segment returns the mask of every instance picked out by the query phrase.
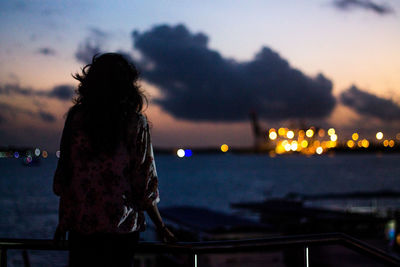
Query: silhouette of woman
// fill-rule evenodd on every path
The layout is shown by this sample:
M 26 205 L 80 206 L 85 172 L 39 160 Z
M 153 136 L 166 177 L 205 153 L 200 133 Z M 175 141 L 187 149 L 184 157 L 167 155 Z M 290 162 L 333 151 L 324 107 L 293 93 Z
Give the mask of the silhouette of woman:
M 176 240 L 174 236 L 165 226 L 156 206 L 159 200 L 158 181 L 147 119 L 141 112 L 146 99 L 138 85 L 138 72 L 134 65 L 129 63 L 121 54 L 107 53 L 99 56 L 94 56 L 91 64 L 86 65 L 82 70 L 82 74 L 72 76 L 80 82 L 73 107 L 68 112 L 61 140 L 60 148 L 61 154 L 54 177 L 53 189 L 56 195 L 60 196 L 59 221 L 55 234 L 55 240 L 65 240 L 67 231 L 70 247 L 69 266 L 132 266 L 134 247 L 138 240 L 140 231 L 144 231 L 145 225 L 144 211 L 146 211 L 154 223 L 163 241 L 167 242 Z

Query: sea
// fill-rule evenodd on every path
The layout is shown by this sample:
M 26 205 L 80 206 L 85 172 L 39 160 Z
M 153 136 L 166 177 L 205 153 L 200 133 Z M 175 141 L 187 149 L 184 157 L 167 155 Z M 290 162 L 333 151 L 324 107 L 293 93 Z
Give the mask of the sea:
M 155 157 L 159 179 L 160 202 L 158 207 L 185 206 L 203 207 L 223 213 L 236 213 L 230 208 L 230 203 L 261 201 L 267 198 L 284 197 L 289 193 L 310 194 L 355 192 L 354 191 L 400 190 L 400 154 L 342 154 L 311 156 L 292 155 L 272 157 L 267 155 L 223 153 L 219 154 L 194 154 L 190 157 L 182 158 L 172 155 L 156 155 Z M 52 189 L 53 176 L 57 163 L 57 157 L 48 157 L 36 165 L 25 166 L 20 159 L 0 158 L 0 238 L 25 238 L 48 239 L 53 237 L 58 218 L 58 197 L 53 194 Z M 35 266 L 65 266 L 60 257 L 65 258 L 67 254 L 29 252 Z M 16 252 L 9 252 L 8 266 L 23 266 L 22 255 Z M 144 239 L 151 240 L 152 236 L 144 235 Z M 400 202 L 394 202 L 393 204 L 400 207 Z

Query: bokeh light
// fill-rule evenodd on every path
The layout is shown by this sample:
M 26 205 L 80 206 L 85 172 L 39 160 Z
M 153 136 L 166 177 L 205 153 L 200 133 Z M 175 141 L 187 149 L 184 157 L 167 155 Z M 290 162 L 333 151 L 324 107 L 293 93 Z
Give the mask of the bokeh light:
M 330 137 L 330 140 L 333 141 L 337 141 L 337 137 L 338 138 L 336 134 L 332 134 Z
M 178 149 L 176 154 L 178 154 L 176 155 L 180 158 L 183 158 L 185 155 L 185 151 L 182 149 Z
M 389 144 L 389 141 L 388 140 L 384 140 L 383 144 L 386 148 Z
M 381 140 L 383 137 L 383 133 L 381 132 L 377 132 L 376 135 L 376 139 Z
M 272 140 L 275 140 L 277 137 L 277 133 L 275 131 L 271 131 L 269 134 L 269 138 Z
M 329 130 L 328 128 L 328 135 L 331 136 L 335 134 L 335 129 L 334 128 L 330 128 Z
M 306 140 L 302 140 L 301 142 L 301 146 L 302 148 L 306 148 L 308 145 L 308 141 Z
M 192 155 L 193 154 L 191 149 L 185 149 L 185 151 L 184 149 L 185 157 L 191 157 Z
M 286 135 L 288 139 L 289 138 L 290 139 L 294 138 L 294 132 L 290 130 L 289 130 Z
M 314 135 L 314 131 L 312 129 L 308 129 L 306 132 L 306 136 L 310 138 Z
M 59 158 L 60 158 L 60 150 L 56 151 L 56 157 Z
M 286 152 L 287 150 L 287 152 L 291 150 L 291 145 L 288 143 L 287 142 L 284 146 Z
M 49 157 L 48 156 L 48 153 L 45 149 L 42 153 L 42 157 L 45 158 Z
M 390 140 L 389 142 L 389 146 L 392 147 L 394 147 L 395 143 L 394 140 Z
M 369 147 L 369 141 L 365 139 L 364 139 L 361 141 L 362 147 L 367 148 Z
M 34 152 L 35 156 L 38 156 L 36 157 L 40 156 L 41 151 L 40 150 L 39 148 L 36 148 Z
M 355 144 L 353 140 L 348 140 L 347 143 L 346 143 L 349 148 L 353 148 Z
M 357 141 L 359 137 L 358 133 L 353 133 L 352 135 L 352 139 L 355 141 Z
M 221 145 L 221 151 L 225 153 L 226 152 L 229 150 L 229 146 L 225 144 Z
M 295 141 L 294 140 L 291 144 L 291 149 L 292 151 L 296 151 L 298 148 L 298 143 Z
M 323 153 L 323 148 L 320 146 L 316 148 L 316 153 L 320 155 L 321 154 Z

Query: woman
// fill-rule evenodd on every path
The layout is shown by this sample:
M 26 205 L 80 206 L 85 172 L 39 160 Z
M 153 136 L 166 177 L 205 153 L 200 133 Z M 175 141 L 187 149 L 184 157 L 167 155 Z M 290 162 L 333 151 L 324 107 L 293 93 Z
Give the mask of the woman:
M 93 58 L 93 62 L 82 69 L 82 73 L 72 76 L 80 82 L 74 106 L 69 110 L 62 135 L 60 148 L 61 154 L 55 174 L 53 188 L 56 195 L 60 196 L 59 221 L 55 235 L 56 240 L 65 239 L 66 232 L 69 231 L 70 257 L 70 266 L 133 266 L 133 249 L 139 238 L 139 232 L 145 229 L 144 211 L 146 211 L 154 223 L 163 241 L 174 241 L 174 236 L 165 226 L 159 213 L 157 206 L 159 200 L 157 175 L 147 119 L 141 113 L 145 98 L 138 85 L 138 70 L 118 53 L 107 53 Z

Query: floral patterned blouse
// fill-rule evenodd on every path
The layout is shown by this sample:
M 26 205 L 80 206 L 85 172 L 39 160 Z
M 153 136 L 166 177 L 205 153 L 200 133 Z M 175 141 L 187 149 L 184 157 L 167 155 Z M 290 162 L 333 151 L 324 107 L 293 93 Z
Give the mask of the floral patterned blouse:
M 113 155 L 102 153 L 94 156 L 86 134 L 82 131 L 83 125 L 82 113 L 77 111 L 69 113 L 65 125 L 60 145 L 61 154 L 54 178 L 53 189 L 56 195 L 60 196 L 59 219 L 59 228 L 66 231 L 73 230 L 81 233 L 88 234 L 99 232 L 112 233 L 127 233 L 135 231 L 143 231 L 145 227 L 144 210 L 159 202 L 158 181 L 148 124 L 144 115 L 138 114 L 132 121 L 128 130 L 129 141 L 123 142 L 121 141 Z

